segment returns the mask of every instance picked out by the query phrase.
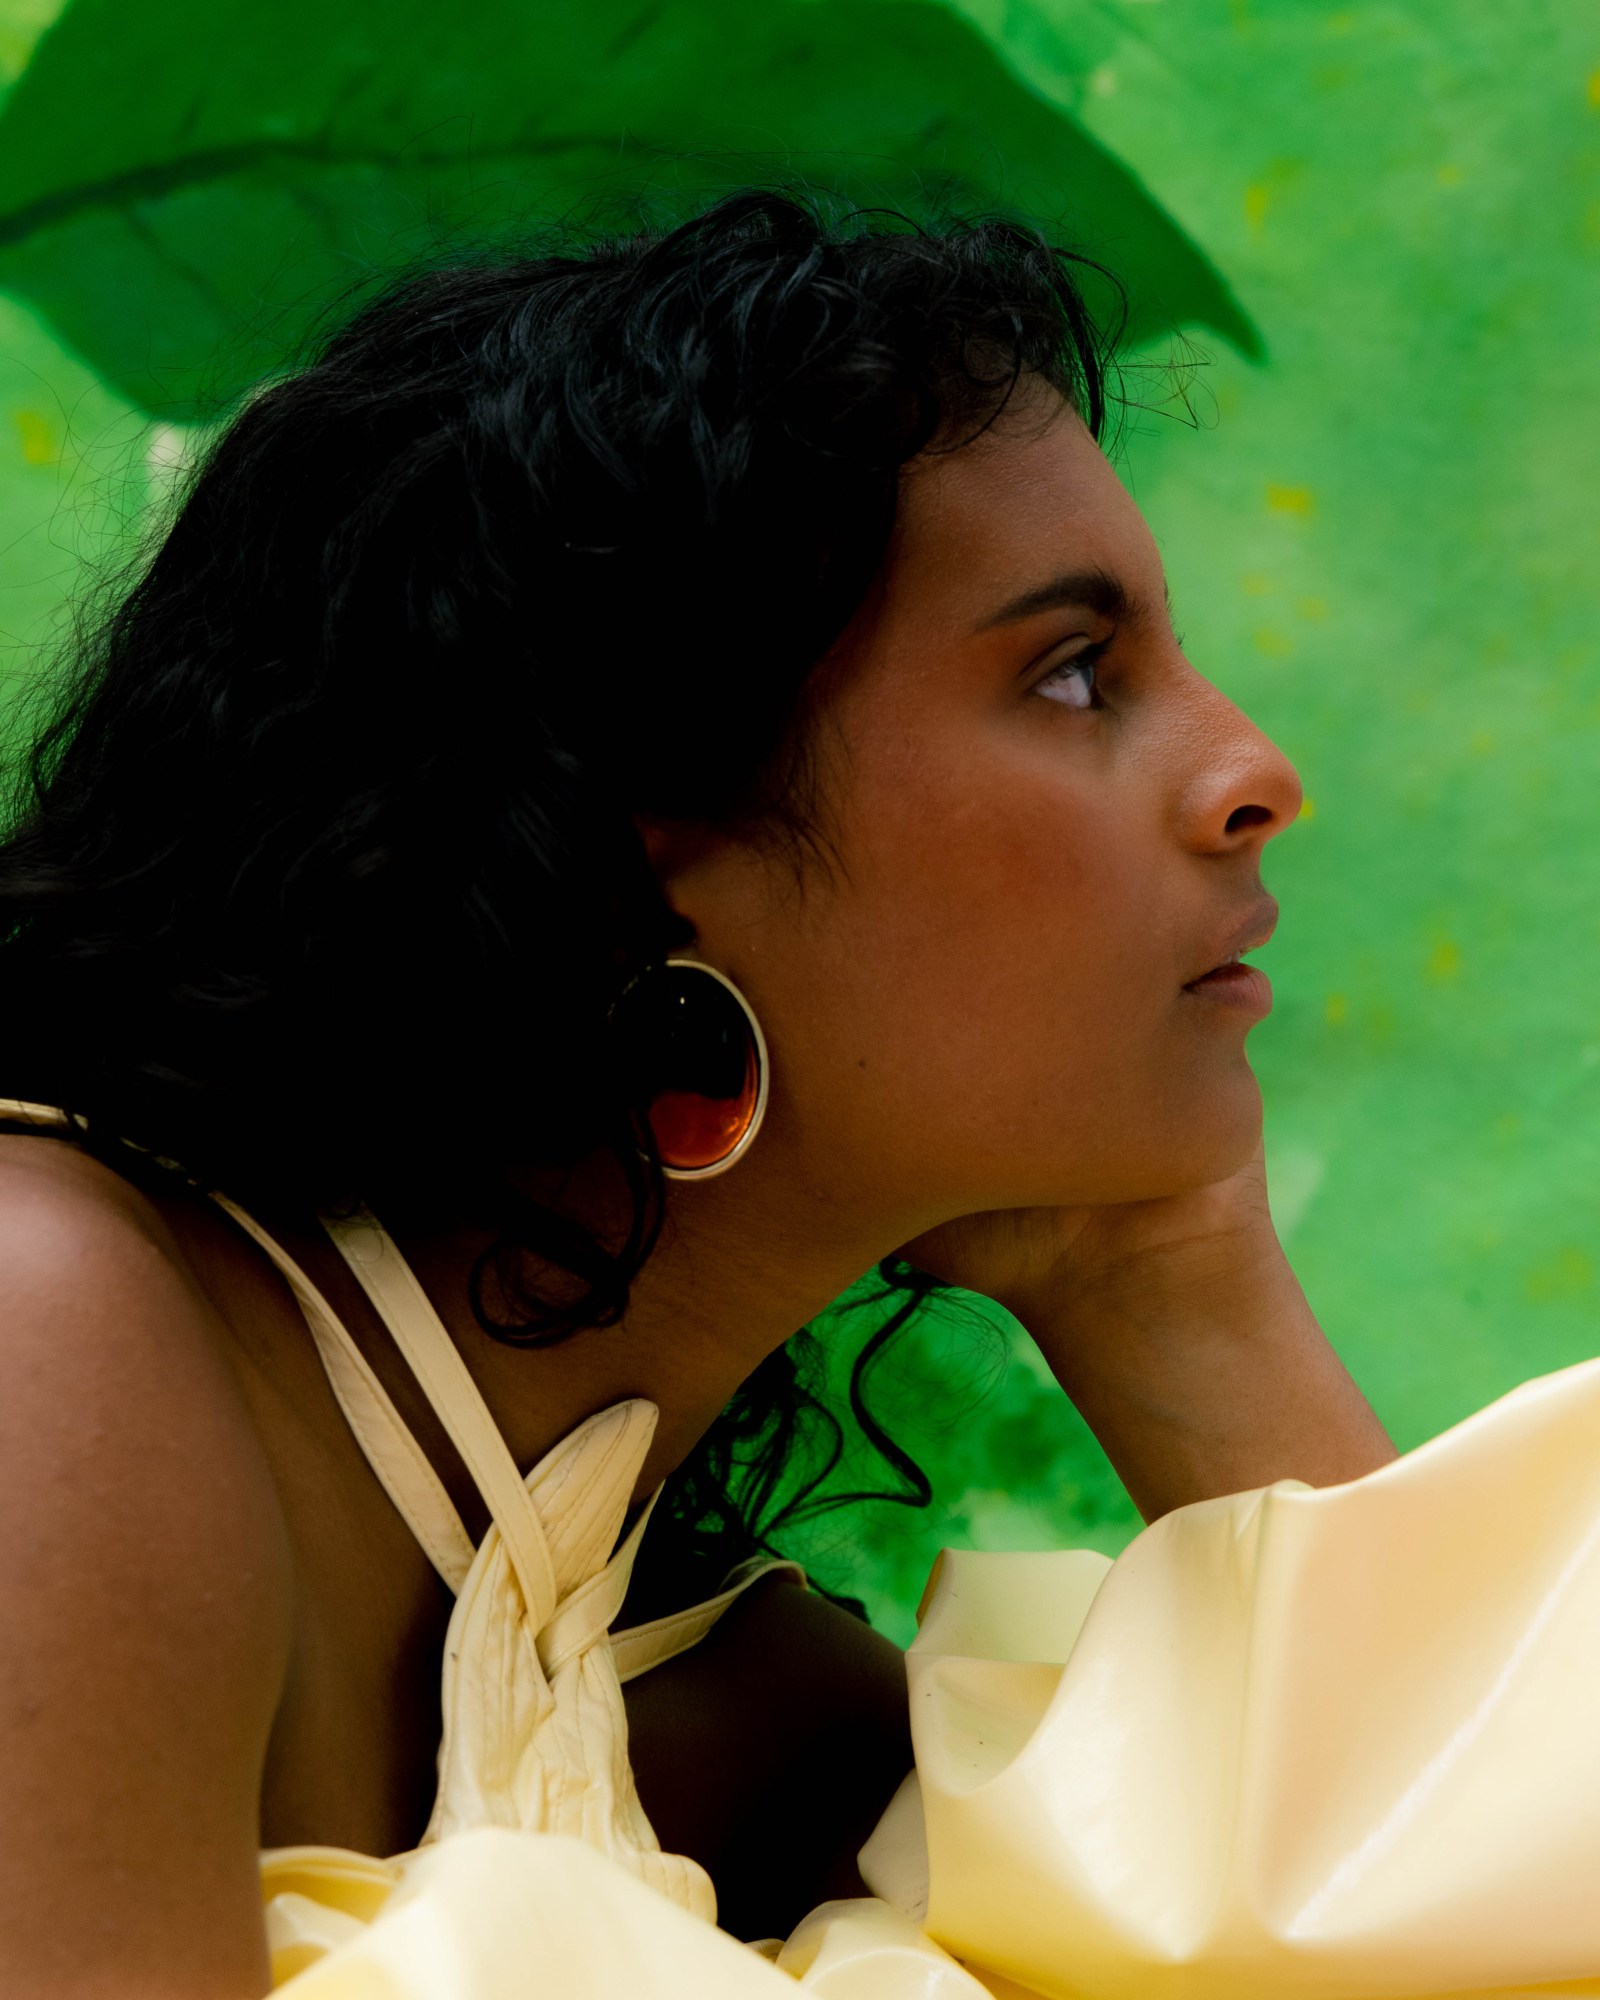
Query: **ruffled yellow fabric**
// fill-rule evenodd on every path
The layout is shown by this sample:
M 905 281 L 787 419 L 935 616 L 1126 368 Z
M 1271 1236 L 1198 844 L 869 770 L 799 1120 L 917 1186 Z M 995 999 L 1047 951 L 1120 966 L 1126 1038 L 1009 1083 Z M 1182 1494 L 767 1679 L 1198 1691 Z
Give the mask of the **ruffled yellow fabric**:
M 1287 1996 L 1518 1996 L 1552 1987 L 1600 1995 L 1600 1363 L 1591 1362 L 1526 1385 L 1432 1443 L 1365 1479 L 1317 1492 L 1295 1483 L 1180 1509 L 1149 1528 L 1107 1570 L 1080 1623 L 1070 1587 L 1054 1603 L 1033 1560 L 1009 1584 L 988 1559 L 982 1608 L 962 1605 L 962 1563 L 943 1580 L 912 1657 L 912 1713 L 929 1851 L 927 1930 L 956 1954 L 1056 1996 L 1277 2000 Z
M 278 1988 L 299 2000 L 590 2000 L 783 2000 L 795 1986 L 755 1952 L 686 1910 L 617 1861 L 572 1837 L 488 1828 L 456 1834 L 398 1864 L 375 1921 L 365 1922 L 348 1906 L 341 1911 L 356 1927 L 338 1947 Z M 329 1894 L 342 1898 L 355 1886 L 348 1880 Z
M 908 1665 L 917 1769 L 862 1854 L 875 1897 L 815 1911 L 767 1963 L 599 1851 L 544 1832 L 457 1833 L 413 1861 L 353 1868 L 339 1884 L 305 1864 L 291 1892 L 351 1927 L 308 1971 L 282 1974 L 295 2000 L 502 2000 L 550 1993 L 606 2000 L 756 2000 L 800 1986 L 829 2000 L 1163 2000 L 1467 2000 L 1600 1997 L 1600 1361 L 1530 1383 L 1428 1445 L 1362 1481 L 1315 1491 L 1295 1482 L 1180 1509 L 1147 1529 L 1114 1563 L 1080 1551 L 1021 1556 L 945 1555 Z

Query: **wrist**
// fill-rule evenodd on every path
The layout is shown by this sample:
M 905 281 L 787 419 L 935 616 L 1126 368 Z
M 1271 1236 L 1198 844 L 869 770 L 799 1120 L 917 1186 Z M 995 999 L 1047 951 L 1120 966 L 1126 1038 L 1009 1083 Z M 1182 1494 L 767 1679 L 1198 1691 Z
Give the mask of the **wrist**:
M 1224 1341 L 1238 1345 L 1316 1327 L 1308 1302 L 1271 1224 L 1211 1236 L 1063 1259 L 1054 1269 L 1008 1287 L 1000 1301 L 1048 1355 L 1053 1346 L 1076 1350 L 1086 1342 L 1116 1352 L 1126 1349 Z
M 1137 1270 L 1134 1265 L 1018 1294 L 1015 1311 L 1057 1379 L 1097 1436 L 1146 1519 L 1193 1500 L 1295 1477 L 1319 1486 L 1358 1476 L 1394 1457 L 1393 1446 L 1324 1335 L 1274 1234 L 1222 1258 L 1189 1254 Z

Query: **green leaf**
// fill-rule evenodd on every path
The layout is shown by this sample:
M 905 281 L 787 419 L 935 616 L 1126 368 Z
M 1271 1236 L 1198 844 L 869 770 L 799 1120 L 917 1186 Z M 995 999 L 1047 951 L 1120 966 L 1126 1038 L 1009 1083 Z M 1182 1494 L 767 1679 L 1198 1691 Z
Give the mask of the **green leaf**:
M 0 0 L 0 99 L 25 68 L 41 35 L 62 10 L 63 0 Z
M 1130 337 L 1137 343 L 1178 325 L 1207 325 L 1252 354 L 1259 340 L 1222 278 L 1137 179 L 1072 120 L 1021 82 L 971 24 L 931 0 L 485 0 L 466 16 L 424 0 L 249 0 L 220 10 L 205 0 L 74 0 L 47 34 L 0 114 L 0 285 L 30 300 L 65 341 L 135 405 L 175 422 L 207 415 L 286 363 L 316 310 L 368 277 L 445 241 L 498 241 L 562 221 L 604 226 L 686 210 L 731 187 L 783 178 L 922 213 L 945 202 L 1026 215 L 1111 265 L 1131 291 Z

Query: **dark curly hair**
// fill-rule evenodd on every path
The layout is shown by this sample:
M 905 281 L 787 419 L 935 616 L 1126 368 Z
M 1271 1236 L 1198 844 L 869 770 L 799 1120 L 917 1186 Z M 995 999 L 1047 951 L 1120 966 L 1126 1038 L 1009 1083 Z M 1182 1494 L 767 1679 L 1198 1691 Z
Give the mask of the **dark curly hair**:
M 1024 373 L 1046 378 L 1102 437 L 1120 332 L 1094 322 L 1069 268 L 1090 261 L 1009 220 L 916 222 L 781 192 L 729 196 L 686 223 L 576 246 L 516 246 L 430 257 L 337 306 L 290 370 L 246 399 L 187 472 L 160 543 L 80 605 L 49 713 L 20 771 L 0 861 L 0 1089 L 69 1109 L 79 1143 L 140 1183 L 181 1171 L 248 1204 L 308 1214 L 361 1201 L 416 1226 L 478 1221 L 496 1240 L 473 1274 L 473 1310 L 495 1338 L 534 1346 L 616 1321 L 660 1228 L 664 1186 L 638 1090 L 607 1040 L 606 1011 L 625 981 L 690 936 L 658 890 L 632 815 L 725 825 L 803 848 L 818 824 L 806 744 L 817 669 L 880 567 L 906 461 L 960 444 L 991 423 Z M 822 1504 L 844 1433 L 814 1386 L 815 1345 L 804 1331 L 757 1370 L 672 1484 L 652 1532 L 658 1577 L 719 1572 Z M 627 1226 L 610 1242 L 512 1188 L 508 1169 L 569 1164 L 611 1155 L 626 1187 Z M 926 1478 L 874 1421 L 862 1395 L 867 1371 L 932 1283 L 887 1262 L 871 1335 L 856 1361 L 848 1400 L 905 1501 L 926 1501 Z M 490 1266 L 515 1320 L 487 1314 L 482 1283 Z

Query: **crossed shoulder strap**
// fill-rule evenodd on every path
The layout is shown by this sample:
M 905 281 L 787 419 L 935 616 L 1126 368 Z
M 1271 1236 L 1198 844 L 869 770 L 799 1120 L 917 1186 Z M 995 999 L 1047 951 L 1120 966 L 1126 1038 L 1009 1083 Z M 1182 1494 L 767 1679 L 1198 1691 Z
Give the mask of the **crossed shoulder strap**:
M 323 1225 L 390 1332 L 452 1440 L 499 1529 L 535 1630 L 542 1629 L 557 1606 L 558 1588 L 543 1528 L 519 1469 L 458 1350 L 408 1263 L 370 1211 L 362 1210 L 349 1221 L 323 1217 Z
M 322 1216 L 322 1226 L 370 1300 L 457 1448 L 500 1532 L 535 1630 L 542 1630 L 557 1610 L 557 1586 L 544 1530 L 526 1484 L 462 1357 L 416 1276 L 375 1215 L 361 1208 L 349 1220 Z M 375 1474 L 443 1581 L 459 1594 L 477 1550 L 434 1468 L 343 1322 L 298 1261 L 246 1210 L 216 1189 L 208 1195 L 263 1251 L 285 1279 L 307 1323 L 334 1394 Z M 745 1565 L 724 1591 L 707 1601 L 613 1635 L 620 1678 L 628 1680 L 696 1644 L 751 1582 L 778 1569 L 806 1581 L 800 1565 L 776 1558 Z M 73 1129 L 65 1110 L 24 1100 L 0 1098 L 0 1119 L 68 1137 Z M 606 1597 L 624 1587 L 631 1559 L 592 1580 L 594 1591 Z M 626 1555 L 635 1553 L 659 1488 L 627 1537 Z
M 459 1593 L 475 1556 L 474 1544 L 434 1468 L 339 1316 L 295 1259 L 245 1209 L 214 1190 L 210 1197 L 266 1253 L 288 1284 L 309 1327 L 333 1391 L 372 1469 L 442 1579 L 454 1593 Z
M 325 1215 L 321 1222 L 416 1376 L 495 1520 L 549 1673 L 576 1641 L 571 1634 L 612 1625 L 661 1486 L 649 1498 L 615 1559 L 563 1603 L 538 1509 L 483 1397 L 415 1273 L 371 1210 L 360 1210 L 345 1221 Z M 315 1333 L 320 1319 L 361 1367 L 399 1436 L 393 1441 L 375 1403 L 357 1434 L 395 1504 L 454 1591 L 473 1555 L 465 1531 L 438 1478 L 341 1324 L 304 1275 L 296 1282 L 293 1263 L 232 1201 L 223 1203 L 290 1279 Z M 743 1563 L 718 1596 L 611 1635 L 618 1677 L 630 1681 L 697 1645 L 757 1578 L 781 1572 L 806 1585 L 804 1567 L 781 1557 Z M 385 1447 L 382 1463 L 367 1440 L 375 1436 Z M 351 1411 L 330 1365 L 335 1395 Z
M 473 1543 L 433 1467 L 400 1416 L 389 1395 L 324 1295 L 293 1257 L 250 1214 L 223 1194 L 212 1190 L 211 1198 L 266 1253 L 290 1287 L 310 1330 L 334 1393 L 373 1470 L 441 1577 L 453 1591 L 459 1591 L 475 1554 Z M 20 1100 L 0 1099 L 0 1118 L 69 1136 L 72 1128 L 64 1109 Z

